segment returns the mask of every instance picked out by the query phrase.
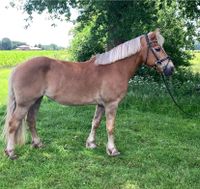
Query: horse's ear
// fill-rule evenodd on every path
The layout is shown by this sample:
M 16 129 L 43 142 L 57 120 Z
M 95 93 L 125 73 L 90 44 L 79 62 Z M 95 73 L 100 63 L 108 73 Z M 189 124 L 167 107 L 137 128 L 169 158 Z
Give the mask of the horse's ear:
M 160 29 L 158 27 L 155 31 L 155 33 L 160 34 Z

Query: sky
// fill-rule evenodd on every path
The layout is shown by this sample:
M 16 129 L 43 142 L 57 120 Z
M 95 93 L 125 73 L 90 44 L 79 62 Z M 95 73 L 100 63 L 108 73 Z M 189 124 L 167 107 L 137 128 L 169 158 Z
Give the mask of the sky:
M 35 13 L 33 16 L 33 21 L 30 26 L 26 29 L 25 28 L 25 27 L 27 23 L 24 19 L 25 19 L 29 16 L 21 10 L 17 10 L 16 8 L 10 8 L 12 7 L 6 8 L 8 4 L 9 0 L 0 0 L 0 39 L 7 37 L 13 41 L 18 41 L 25 42 L 30 45 L 40 44 L 45 45 L 47 45 L 53 43 L 59 45 L 59 46 L 68 47 L 71 39 L 72 39 L 72 37 L 69 33 L 69 31 L 73 28 L 73 24 L 70 22 L 55 20 L 49 20 L 48 18 L 48 14 L 44 13 L 41 15 Z M 78 14 L 77 10 L 72 10 L 72 19 L 76 18 Z M 50 26 L 54 23 L 56 23 L 56 27 Z

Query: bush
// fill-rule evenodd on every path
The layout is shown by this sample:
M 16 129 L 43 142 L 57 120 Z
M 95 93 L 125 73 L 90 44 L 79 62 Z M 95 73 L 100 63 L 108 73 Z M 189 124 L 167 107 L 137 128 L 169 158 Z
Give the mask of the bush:
M 104 50 L 104 45 L 102 44 L 106 43 L 103 41 L 106 39 L 102 38 L 100 39 L 98 35 L 99 35 L 99 31 L 93 28 L 93 23 L 90 23 L 82 29 L 80 29 L 79 24 L 73 31 L 73 33 L 74 37 L 71 43 L 70 49 L 69 49 L 71 56 L 74 61 L 84 61 L 90 59 L 92 55 L 99 54 L 97 53 L 102 53 Z M 92 36 L 91 33 L 94 33 Z
M 147 111 L 151 112 L 151 111 L 155 112 L 159 114 L 182 114 L 179 110 L 174 104 L 166 89 L 165 85 L 162 80 L 158 73 L 156 77 L 148 74 L 144 75 L 146 76 L 137 75 L 129 81 L 129 91 L 122 104 L 122 108 L 126 108 L 131 106 L 135 106 L 139 111 Z M 199 84 L 200 78 L 200 74 L 195 74 L 188 70 L 184 69 L 180 69 L 170 78 L 166 78 L 169 87 L 174 97 L 179 105 L 187 112 L 191 114 L 197 114 L 197 112 L 200 112 L 200 82 Z

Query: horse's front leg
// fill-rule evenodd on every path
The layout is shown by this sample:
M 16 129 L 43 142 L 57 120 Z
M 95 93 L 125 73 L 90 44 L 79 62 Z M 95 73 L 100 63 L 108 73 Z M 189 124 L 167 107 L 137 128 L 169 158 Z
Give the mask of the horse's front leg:
M 107 105 L 106 105 L 105 109 L 106 117 L 106 125 L 108 137 L 108 141 L 106 149 L 107 154 L 110 156 L 116 156 L 120 154 L 120 153 L 117 149 L 114 142 L 114 132 L 115 118 L 118 105 L 118 103 L 114 102 L 116 103 L 111 103 Z
M 99 126 L 101 121 L 102 116 L 104 113 L 104 106 L 100 105 L 98 105 L 97 104 L 96 109 L 92 123 L 92 127 L 88 138 L 87 139 L 86 143 L 86 147 L 91 149 L 96 148 L 95 137 L 96 139 L 96 130 Z

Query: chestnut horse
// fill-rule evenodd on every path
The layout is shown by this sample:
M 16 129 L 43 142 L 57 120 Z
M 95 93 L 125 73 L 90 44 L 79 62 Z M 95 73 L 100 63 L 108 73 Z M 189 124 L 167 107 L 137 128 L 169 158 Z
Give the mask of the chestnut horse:
M 43 96 L 46 96 L 64 105 L 73 105 L 96 104 L 96 109 L 92 124 L 91 131 L 86 142 L 86 147 L 91 149 L 96 147 L 95 138 L 96 130 L 99 126 L 102 116 L 105 111 L 106 119 L 106 125 L 108 137 L 108 142 L 106 148 L 108 155 L 115 156 L 119 154 L 114 141 L 114 125 L 117 108 L 119 103 L 123 98 L 127 92 L 128 84 L 129 79 L 133 76 L 139 66 L 143 63 L 151 67 L 155 67 L 157 71 L 166 75 L 171 75 L 175 66 L 167 55 L 163 48 L 164 39 L 158 30 L 145 34 L 124 43 L 114 48 L 107 52 L 98 55 L 85 62 L 79 63 L 75 63 L 53 59 L 45 57 L 39 57 L 31 59 L 15 68 L 12 73 L 9 82 L 9 98 L 7 108 L 7 115 L 4 130 L 4 134 L 7 145 L 5 151 L 6 155 L 12 159 L 16 158 L 14 151 L 15 145 L 24 143 L 23 120 L 26 120 L 32 136 L 32 145 L 35 147 L 42 147 L 41 141 L 37 134 L 36 127 L 36 115 L 39 109 Z

